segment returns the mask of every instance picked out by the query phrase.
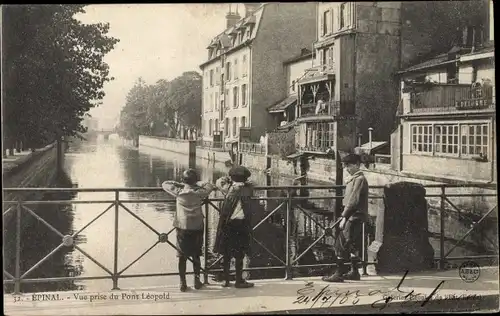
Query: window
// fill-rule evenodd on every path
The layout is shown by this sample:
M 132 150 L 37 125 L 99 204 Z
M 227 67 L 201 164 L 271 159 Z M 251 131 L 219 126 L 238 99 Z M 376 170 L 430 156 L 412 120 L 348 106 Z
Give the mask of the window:
M 327 49 L 323 49 L 322 52 L 321 56 L 322 58 L 322 65 L 326 65 L 328 63 L 329 49 L 330 48 L 325 48 Z
M 247 56 L 245 55 L 243 55 L 242 60 L 242 77 L 245 77 L 247 74 Z
M 246 125 L 246 117 L 244 116 L 241 117 L 241 122 L 240 126 L 243 127 L 247 126 Z
M 234 87 L 233 90 L 233 107 L 236 108 L 239 106 L 239 98 L 238 87 Z
M 334 123 L 311 123 L 307 125 L 307 129 L 306 146 L 308 150 L 315 151 L 325 151 L 330 148 L 334 146 L 335 137 L 334 136 Z
M 226 107 L 229 108 L 231 107 L 231 102 L 230 102 L 231 100 L 230 95 L 230 91 L 231 90 L 227 89 L 225 91 L 225 100 L 227 100 Z
M 220 83 L 220 69 L 217 65 L 215 73 L 216 78 L 215 79 L 216 85 L 219 85 Z
M 238 122 L 236 117 L 233 117 L 233 121 L 232 125 L 233 129 L 233 136 L 234 138 L 237 134 Z
M 238 77 L 238 61 L 236 58 L 234 61 L 234 79 L 237 79 Z
M 213 111 L 213 93 L 210 93 L 209 106 L 209 111 Z
M 461 127 L 461 155 L 468 156 L 488 156 L 488 143 L 489 139 L 488 126 L 487 124 L 462 124 Z
M 219 126 L 218 119 L 215 119 L 214 128 L 214 134 L 218 132 L 219 130 Z
M 242 107 L 246 107 L 247 103 L 247 85 L 245 84 L 243 84 L 241 88 L 242 103 Z
M 230 126 L 229 124 L 230 122 L 229 118 L 226 118 L 225 121 L 225 135 L 226 137 L 229 136 L 229 132 Z
M 436 153 L 458 155 L 458 148 L 459 128 L 458 124 L 449 124 L 445 125 L 434 125 L 434 149 Z
M 473 157 L 481 156 L 488 157 L 489 151 L 489 127 L 487 123 L 462 123 L 458 123 L 451 124 L 416 124 L 411 126 L 411 153 L 422 153 L 433 154 L 438 156 L 443 155 L 461 157 Z
M 232 63 L 228 62 L 226 64 L 226 78 L 229 82 L 231 79 L 231 64 Z
M 211 70 L 210 71 L 210 80 L 209 78 L 210 82 L 210 86 L 212 87 L 214 84 L 214 73 L 213 69 Z
M 323 13 L 323 34 L 321 35 L 325 35 L 331 32 L 331 30 L 329 26 L 331 22 L 331 12 L 332 11 L 328 10 Z
M 454 83 L 458 83 L 458 71 L 457 64 L 453 62 L 447 65 L 447 83 L 454 84 Z
M 218 111 L 219 109 L 219 96 L 218 92 L 215 92 L 215 110 Z
M 420 153 L 432 153 L 432 125 L 430 124 L 420 125 L 413 125 L 412 127 L 411 148 L 411 152 Z
M 343 3 L 340 6 L 340 19 L 339 28 L 340 30 L 344 28 L 345 24 L 345 17 L 346 9 L 346 5 L 347 4 Z
M 212 136 L 212 119 L 210 119 L 209 122 L 208 127 L 209 125 L 209 129 L 208 134 L 210 136 Z

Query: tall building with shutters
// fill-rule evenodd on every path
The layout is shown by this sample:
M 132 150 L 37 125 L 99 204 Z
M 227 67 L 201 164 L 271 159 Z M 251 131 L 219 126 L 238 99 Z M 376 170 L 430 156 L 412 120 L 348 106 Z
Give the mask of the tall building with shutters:
M 241 127 L 248 128 L 250 141 L 258 141 L 265 133 L 272 121 L 267 112 L 267 108 L 285 97 L 288 91 L 284 78 L 283 62 L 296 55 L 301 48 L 310 46 L 315 37 L 316 3 L 244 3 L 245 16 L 241 17 L 238 12 L 229 12 L 226 16 L 226 29 L 212 39 L 207 48 L 207 60 L 200 65 L 203 76 L 202 123 L 203 140 L 208 141 L 225 143 L 238 140 Z

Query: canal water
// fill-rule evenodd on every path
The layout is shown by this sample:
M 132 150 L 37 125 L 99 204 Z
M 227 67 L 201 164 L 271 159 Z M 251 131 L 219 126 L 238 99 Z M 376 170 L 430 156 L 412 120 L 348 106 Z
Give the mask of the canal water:
M 136 149 L 120 145 L 112 140 L 98 139 L 92 142 L 72 143 L 66 155 L 65 167 L 67 176 L 75 188 L 159 187 L 164 180 L 179 180 L 183 171 L 190 167 L 186 156 L 156 149 Z M 45 262 L 31 272 L 26 278 L 52 278 L 74 276 L 85 278 L 110 275 L 102 269 L 114 270 L 114 237 L 115 211 L 113 207 L 77 235 L 74 246 L 62 247 Z M 102 202 L 62 205 L 40 205 L 33 207 L 40 216 L 63 234 L 72 234 L 85 226 L 110 206 L 109 201 L 114 199 L 114 192 L 81 192 L 69 195 L 46 196 L 44 200 L 57 199 L 80 201 L 98 201 Z M 281 207 L 280 211 L 271 217 L 255 230 L 255 238 L 259 241 L 252 244 L 252 256 L 244 263 L 248 267 L 268 267 L 283 265 L 280 260 L 285 261 L 285 208 Z M 124 209 L 119 208 L 118 249 L 118 271 L 124 269 L 156 243 L 159 239 L 154 232 Z M 42 223 L 25 212 L 22 218 L 23 226 L 21 249 L 21 275 L 61 244 L 61 238 Z M 129 267 L 122 275 L 134 275 L 177 272 L 176 250 L 167 243 L 159 243 L 138 261 Z M 294 210 L 291 249 L 292 256 L 296 256 L 321 234 L 321 229 L 314 221 L 326 226 L 332 218 L 310 213 L 307 217 L 302 211 Z M 175 207 L 174 203 L 124 202 L 124 206 L 160 233 L 171 231 Z M 22 285 L 23 292 L 85 289 L 89 291 L 106 291 L 112 289 L 112 281 L 108 279 L 93 280 L 74 280 L 62 282 L 40 282 Z M 178 284 L 178 276 L 144 277 L 146 276 L 120 278 L 118 286 L 123 289 L 135 289 Z M 202 180 L 213 182 L 228 171 L 224 164 L 200 159 L 196 161 L 196 168 L 200 173 Z M 328 261 L 328 240 L 324 240 L 300 259 L 301 265 Z M 261 171 L 253 171 L 251 179 L 258 185 L 291 185 L 292 178 L 270 176 Z M 169 199 L 169 195 L 163 192 L 120 192 L 120 200 Z M 209 262 L 213 262 L 217 256 L 211 252 L 218 218 L 216 209 L 211 208 L 209 214 Z M 260 208 L 255 211 L 254 225 L 258 222 L 284 200 L 260 202 Z M 271 269 L 263 272 L 250 272 L 245 275 L 249 278 L 284 277 L 284 270 Z M 333 209 L 333 201 L 322 200 L 315 205 L 325 210 Z M 14 261 L 12 257 L 6 261 L 7 272 L 14 274 Z M 260 196 L 283 196 L 282 192 L 256 192 Z M 10 241 L 15 240 L 15 232 L 8 230 L 5 235 Z M 335 194 L 327 191 L 321 193 L 313 192 L 310 196 Z M 175 245 L 175 231 L 168 237 Z M 312 271 L 303 269 L 296 272 L 308 274 Z M 96 260 L 102 267 L 85 255 L 82 251 Z M 13 243 L 5 246 L 12 252 Z M 193 271 L 189 263 L 187 271 Z M 5 289 L 9 291 L 13 288 L 9 286 Z

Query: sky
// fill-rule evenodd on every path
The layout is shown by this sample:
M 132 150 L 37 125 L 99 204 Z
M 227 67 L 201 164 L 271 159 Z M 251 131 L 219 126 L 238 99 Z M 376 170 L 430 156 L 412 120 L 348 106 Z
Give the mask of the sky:
M 207 47 L 211 39 L 223 31 L 226 25 L 225 15 L 229 10 L 229 3 L 216 4 L 206 3 L 204 4 L 134 4 L 92 5 L 85 7 L 86 13 L 75 17 L 84 23 L 91 23 L 108 22 L 111 26 L 108 34 L 121 40 L 111 52 L 106 55 L 104 59 L 110 67 L 110 76 L 116 77 L 113 81 L 106 83 L 104 89 L 106 95 L 103 100 L 103 104 L 96 108 L 91 110 L 90 114 L 99 120 L 99 128 L 113 128 L 118 121 L 120 110 L 125 104 L 127 94 L 139 77 L 143 78 L 147 84 L 153 84 L 160 79 L 172 80 L 186 71 L 201 71 L 198 66 L 207 59 Z M 240 15 L 244 16 L 244 8 L 243 4 L 237 4 Z M 232 10 L 236 10 L 236 4 L 232 4 Z

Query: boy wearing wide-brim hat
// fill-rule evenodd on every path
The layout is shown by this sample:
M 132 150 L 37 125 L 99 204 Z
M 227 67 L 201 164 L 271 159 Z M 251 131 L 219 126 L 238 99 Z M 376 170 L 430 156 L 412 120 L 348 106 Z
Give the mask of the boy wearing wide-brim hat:
M 337 269 L 334 274 L 323 278 L 324 281 L 331 282 L 342 282 L 345 280 L 360 280 L 360 275 L 358 269 L 358 264 L 362 248 L 362 230 L 363 224 L 368 220 L 368 183 L 363 173 L 360 169 L 361 159 L 359 155 L 351 153 L 341 157 L 342 165 L 350 176 L 346 181 L 346 186 L 343 203 L 344 207 L 337 230 L 338 234 L 335 243 L 335 250 L 337 257 Z M 351 262 L 351 270 L 343 263 Z
M 222 184 L 218 181 L 218 189 L 225 193 L 225 198 L 221 205 L 219 222 L 218 224 L 214 249 L 215 252 L 223 255 L 224 282 L 222 286 L 226 287 L 230 285 L 229 272 L 231 258 L 235 258 L 236 278 L 235 288 L 248 288 L 253 286 L 253 283 L 246 282 L 243 278 L 243 260 L 245 256 L 250 254 L 250 245 L 252 229 L 251 224 L 252 211 L 255 202 L 251 199 L 254 194 L 254 190 L 253 186 L 248 180 L 252 173 L 246 168 L 242 166 L 235 166 L 229 170 L 230 182 Z

